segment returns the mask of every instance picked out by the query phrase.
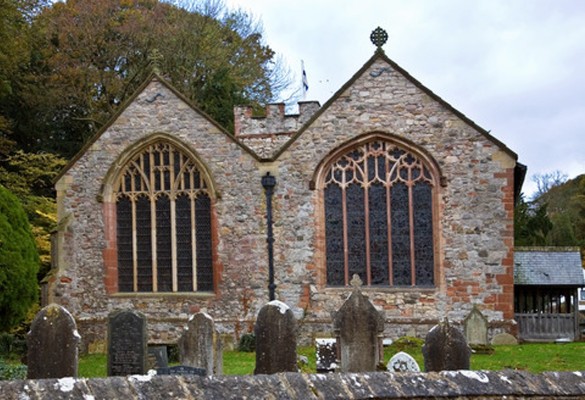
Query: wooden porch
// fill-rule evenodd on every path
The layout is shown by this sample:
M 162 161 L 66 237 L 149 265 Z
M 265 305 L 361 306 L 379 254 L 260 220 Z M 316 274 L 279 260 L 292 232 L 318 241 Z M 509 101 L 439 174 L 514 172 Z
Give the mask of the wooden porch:
M 515 319 L 518 324 L 519 339 L 526 341 L 552 341 L 563 339 L 574 341 L 580 339 L 577 294 L 577 287 L 515 286 Z

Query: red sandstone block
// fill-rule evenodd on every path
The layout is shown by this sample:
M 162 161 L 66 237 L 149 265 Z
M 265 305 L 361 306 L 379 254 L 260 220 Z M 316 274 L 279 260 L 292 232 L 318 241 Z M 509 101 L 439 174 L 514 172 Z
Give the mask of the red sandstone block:
M 503 304 L 512 306 L 513 304 L 513 293 L 503 293 L 497 295 L 497 303 L 499 304 Z
M 514 278 L 512 274 L 504 274 L 500 275 L 497 275 L 496 277 L 496 281 L 500 284 L 512 284 L 512 286 L 514 282 Z

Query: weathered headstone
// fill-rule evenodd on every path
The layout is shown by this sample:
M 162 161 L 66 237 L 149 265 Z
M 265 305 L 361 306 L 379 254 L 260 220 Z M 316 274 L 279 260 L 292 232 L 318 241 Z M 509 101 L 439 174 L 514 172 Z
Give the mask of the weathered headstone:
M 156 369 L 157 375 L 189 375 L 206 376 L 207 372 L 205 369 L 182 365 L 177 366 L 158 368 Z
M 332 338 L 319 338 L 315 339 L 316 349 L 316 371 L 319 373 L 330 372 L 334 372 L 337 367 L 337 344 L 336 339 Z
M 168 367 L 168 354 L 166 346 L 148 346 L 148 368 L 154 368 L 152 369 L 163 368 Z
M 266 305 L 259 312 L 255 326 L 256 346 L 256 365 L 254 374 L 272 374 L 280 372 L 297 372 L 296 341 L 296 323 L 292 310 L 285 304 L 277 300 L 273 300 Z
M 215 328 L 213 319 L 206 313 L 201 312 L 191 316 L 185 330 L 178 343 L 181 363 L 184 365 L 206 370 L 208 375 L 222 375 L 222 352 L 221 337 Z
M 129 310 L 115 311 L 109 315 L 108 322 L 108 376 L 112 376 L 141 374 L 145 374 L 147 370 L 147 339 L 146 318 L 140 313 Z
M 358 372 L 375 371 L 380 360 L 381 344 L 384 327 L 384 317 L 360 291 L 361 281 L 358 275 L 354 275 L 351 283 L 354 288 L 350 296 L 334 316 L 334 329 L 337 335 L 341 372 Z
M 518 342 L 517 338 L 512 335 L 508 333 L 501 333 L 493 336 L 491 344 L 494 345 L 516 345 L 519 343 Z
M 422 350 L 424 360 L 425 372 L 451 370 L 468 370 L 470 366 L 471 349 L 467 344 L 464 336 L 461 331 L 454 326 L 450 325 L 447 319 L 431 329 L 427 335 Z
M 481 346 L 486 346 L 489 344 L 488 339 L 488 321 L 478 308 L 475 305 L 469 315 L 464 319 L 463 323 L 466 341 L 472 348 L 476 345 Z
M 387 365 L 387 370 L 390 372 L 420 372 L 420 368 L 418 364 L 414 358 L 408 354 L 404 352 L 398 352 L 390 359 Z
M 50 304 L 41 310 L 34 318 L 27 336 L 27 360 L 28 370 L 27 375 L 28 379 L 62 378 L 67 377 L 77 377 L 78 365 L 78 346 L 81 339 L 77 331 L 75 321 L 69 312 L 61 306 L 56 304 Z

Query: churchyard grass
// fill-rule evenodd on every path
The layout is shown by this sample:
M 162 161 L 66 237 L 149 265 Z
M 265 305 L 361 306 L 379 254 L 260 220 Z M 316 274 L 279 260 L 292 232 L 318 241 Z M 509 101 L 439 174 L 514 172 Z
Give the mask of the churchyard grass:
M 582 357 L 585 350 L 585 342 L 577 342 L 564 344 L 544 343 L 533 343 L 514 346 L 496 346 L 494 354 L 473 354 L 471 358 L 471 370 L 491 370 L 514 369 L 524 370 L 535 373 L 546 371 L 580 371 L 585 369 L 585 362 Z M 251 352 L 224 351 L 223 370 L 225 375 L 244 375 L 253 373 L 255 362 L 255 353 Z M 79 371 L 79 377 L 106 377 L 106 355 L 100 354 L 80 356 Z M 315 372 L 315 347 L 303 347 L 298 349 L 299 354 L 307 357 L 309 362 L 307 366 L 302 366 L 303 372 Z M 424 364 L 420 347 L 414 347 L 403 350 L 413 356 L 422 368 Z M 396 351 L 394 348 L 390 347 L 385 350 L 384 361 L 384 366 Z
M 107 358 L 106 354 L 87 354 L 79 358 L 78 371 L 78 375 L 81 377 L 107 377 Z

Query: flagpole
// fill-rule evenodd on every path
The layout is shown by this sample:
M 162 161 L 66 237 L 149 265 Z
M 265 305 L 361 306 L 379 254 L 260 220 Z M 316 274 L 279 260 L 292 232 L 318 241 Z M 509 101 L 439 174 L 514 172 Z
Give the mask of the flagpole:
M 306 100 L 306 98 L 307 92 L 309 88 L 306 71 L 305 70 L 304 61 L 302 60 L 301 59 L 302 76 L 302 80 L 301 84 L 302 86 L 302 100 Z

